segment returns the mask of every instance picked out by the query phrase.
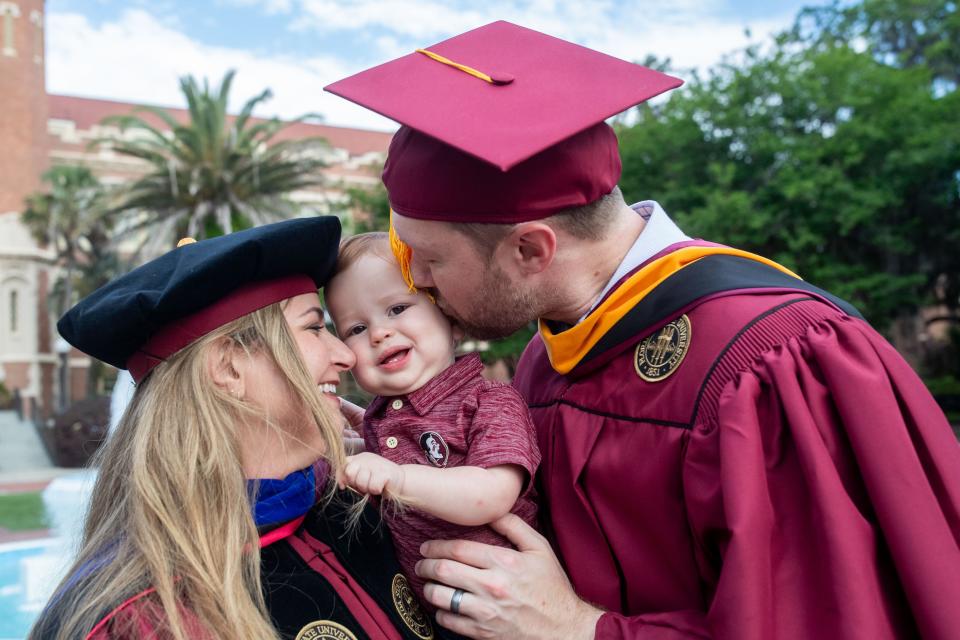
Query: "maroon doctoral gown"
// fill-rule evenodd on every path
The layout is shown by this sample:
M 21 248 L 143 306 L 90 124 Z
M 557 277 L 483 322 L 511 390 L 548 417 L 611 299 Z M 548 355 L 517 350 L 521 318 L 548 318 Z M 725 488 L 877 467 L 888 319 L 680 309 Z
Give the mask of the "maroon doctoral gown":
M 894 349 L 845 303 L 763 264 L 737 256 L 707 255 L 642 292 L 630 313 L 602 327 L 602 338 L 582 346 L 546 329 L 528 345 L 514 382 L 531 406 L 543 459 L 540 478 L 546 530 L 579 595 L 606 610 L 597 625 L 596 638 L 725 638 L 743 640 L 851 638 L 960 638 L 960 449 L 944 416 L 920 380 Z M 616 288 L 634 285 L 663 265 L 671 252 L 667 249 L 619 283 Z M 554 371 L 550 358 L 577 362 L 564 376 Z M 613 312 L 605 302 L 590 315 Z

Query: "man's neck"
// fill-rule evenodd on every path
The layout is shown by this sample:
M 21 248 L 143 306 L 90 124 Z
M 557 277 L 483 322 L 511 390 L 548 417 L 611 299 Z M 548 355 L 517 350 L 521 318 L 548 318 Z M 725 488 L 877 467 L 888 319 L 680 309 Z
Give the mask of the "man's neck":
M 607 284 L 646 225 L 646 220 L 625 204 L 603 240 L 592 242 L 572 238 L 557 272 L 558 307 L 543 315 L 545 319 L 574 326 L 594 306 Z

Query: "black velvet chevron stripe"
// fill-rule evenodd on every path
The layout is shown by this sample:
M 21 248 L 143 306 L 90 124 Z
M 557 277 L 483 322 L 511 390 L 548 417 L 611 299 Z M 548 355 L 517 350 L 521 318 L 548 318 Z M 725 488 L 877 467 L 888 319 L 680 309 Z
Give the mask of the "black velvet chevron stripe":
M 862 315 L 853 305 L 821 289 L 765 264 L 751 259 L 728 255 L 711 255 L 703 258 L 669 276 L 605 334 L 580 362 L 582 364 L 623 343 L 636 337 L 640 331 L 672 317 L 676 312 L 699 299 L 722 292 L 761 288 L 787 290 L 810 293 L 827 301 L 849 315 L 862 319 Z

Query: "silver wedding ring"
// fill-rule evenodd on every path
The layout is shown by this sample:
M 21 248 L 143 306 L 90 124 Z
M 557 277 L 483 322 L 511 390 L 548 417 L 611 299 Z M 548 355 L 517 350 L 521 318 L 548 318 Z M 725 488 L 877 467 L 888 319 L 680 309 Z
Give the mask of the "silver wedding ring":
M 450 611 L 454 614 L 459 614 L 461 602 L 464 595 L 465 591 L 461 589 L 454 589 L 451 599 L 450 604 Z

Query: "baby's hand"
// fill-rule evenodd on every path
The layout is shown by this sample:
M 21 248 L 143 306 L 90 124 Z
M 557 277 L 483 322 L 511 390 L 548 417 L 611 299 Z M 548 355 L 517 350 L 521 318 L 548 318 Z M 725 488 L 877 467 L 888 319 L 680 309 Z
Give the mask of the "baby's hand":
M 340 486 L 346 485 L 361 493 L 376 495 L 391 494 L 395 496 L 401 495 L 404 481 L 404 473 L 402 467 L 378 455 L 366 452 L 347 457 Z

